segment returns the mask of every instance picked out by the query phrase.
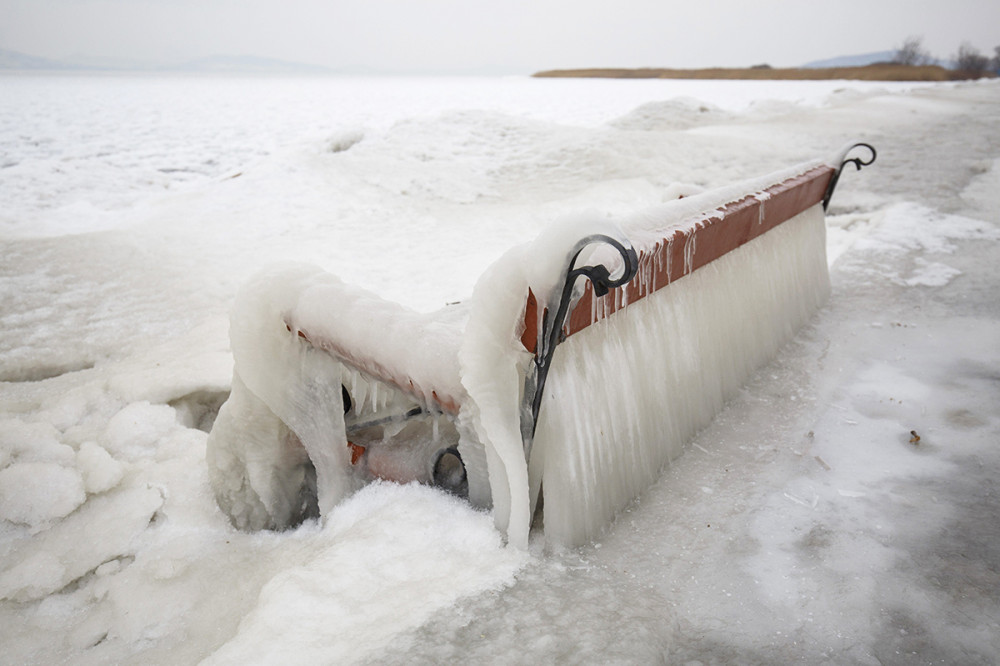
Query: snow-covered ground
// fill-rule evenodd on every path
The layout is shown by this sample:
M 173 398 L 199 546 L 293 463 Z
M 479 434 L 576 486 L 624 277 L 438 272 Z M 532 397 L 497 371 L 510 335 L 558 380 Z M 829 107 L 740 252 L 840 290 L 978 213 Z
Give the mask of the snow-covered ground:
M 331 79 L 7 76 L 0 79 L 0 659 L 6 663 L 327 663 L 368 662 L 993 663 L 1000 652 L 1000 275 L 1000 84 L 933 85 L 488 79 Z M 309 523 L 290 533 L 235 532 L 214 504 L 204 460 L 206 432 L 232 380 L 226 316 L 237 288 L 262 265 L 285 258 L 304 259 L 391 299 L 425 311 L 467 296 L 481 271 L 505 250 L 565 213 L 589 208 L 619 216 L 660 202 L 680 187 L 714 187 L 829 153 L 851 140 L 867 140 L 880 149 L 878 163 L 861 173 L 845 172 L 827 219 L 833 293 L 827 307 L 766 366 L 599 541 L 577 549 L 546 552 L 537 538 L 527 553 L 504 547 L 488 516 L 428 487 L 371 485 L 341 504 L 323 525 Z

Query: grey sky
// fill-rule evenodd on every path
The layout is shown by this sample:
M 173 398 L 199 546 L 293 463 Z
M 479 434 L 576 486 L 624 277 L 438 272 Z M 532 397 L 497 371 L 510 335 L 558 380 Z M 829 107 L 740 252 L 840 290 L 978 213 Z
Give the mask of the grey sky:
M 177 61 L 216 54 L 254 55 L 335 67 L 367 66 L 378 69 L 449 70 L 497 66 L 509 71 L 529 72 L 545 68 L 596 66 L 745 66 L 766 62 L 775 66 L 792 66 L 832 56 L 890 50 L 910 35 L 923 36 L 926 48 L 938 57 L 950 57 L 966 39 L 990 56 L 1000 40 L 1000 3 L 996 0 L 797 0 L 687 0 L 672 2 L 645 0 L 319 0 L 0 0 L 0 47 L 55 59 L 78 54 L 157 61 Z

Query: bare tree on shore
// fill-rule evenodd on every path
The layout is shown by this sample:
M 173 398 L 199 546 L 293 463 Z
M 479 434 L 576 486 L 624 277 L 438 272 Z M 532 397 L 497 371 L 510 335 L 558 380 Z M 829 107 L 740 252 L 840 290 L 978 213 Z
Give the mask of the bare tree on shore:
M 975 75 L 984 74 L 990 70 L 991 64 L 990 58 L 983 54 L 969 42 L 963 42 L 959 49 L 958 54 L 955 56 L 956 68 L 960 71 Z
M 929 53 L 923 46 L 923 38 L 918 36 L 911 36 L 906 38 L 901 46 L 897 47 L 892 62 L 904 65 L 917 66 L 926 65 L 931 63 L 933 59 Z

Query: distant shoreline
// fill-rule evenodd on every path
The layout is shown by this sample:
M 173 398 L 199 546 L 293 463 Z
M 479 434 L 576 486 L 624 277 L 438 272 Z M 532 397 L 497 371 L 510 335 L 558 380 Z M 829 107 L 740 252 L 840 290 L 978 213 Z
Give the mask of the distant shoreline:
M 947 69 L 938 65 L 910 66 L 893 63 L 878 63 L 857 67 L 803 68 L 771 68 L 766 66 L 747 68 L 670 69 L 664 68 L 605 68 L 546 70 L 531 75 L 536 78 L 602 78 L 635 79 L 770 80 L 833 80 L 838 79 L 876 81 L 950 81 L 977 78 L 969 73 Z M 988 78 L 995 74 L 986 74 Z

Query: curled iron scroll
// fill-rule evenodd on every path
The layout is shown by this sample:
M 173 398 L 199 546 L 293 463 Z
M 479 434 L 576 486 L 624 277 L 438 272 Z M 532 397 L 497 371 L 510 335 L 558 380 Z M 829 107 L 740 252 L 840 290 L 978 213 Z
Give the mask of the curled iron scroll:
M 610 289 L 622 286 L 632 280 L 638 271 L 638 259 L 636 251 L 628 244 L 603 234 L 594 234 L 581 239 L 575 246 L 567 268 L 566 277 L 555 314 L 548 310 L 543 311 L 541 331 L 535 353 L 532 371 L 527 378 L 522 406 L 521 428 L 526 460 L 530 455 L 530 451 L 537 423 L 545 382 L 556 346 L 565 338 L 563 327 L 568 316 L 577 279 L 582 276 L 591 281 L 596 296 L 604 296 Z M 621 256 L 623 263 L 621 275 L 615 279 L 606 265 L 600 264 L 576 267 L 576 262 L 584 248 L 595 243 L 605 243 L 613 247 Z
M 826 211 L 835 189 L 839 180 L 840 175 L 844 167 L 848 164 L 853 164 L 859 172 L 862 167 L 871 165 L 876 159 L 877 154 L 875 148 L 867 143 L 859 142 L 851 146 L 843 153 L 844 159 L 834 172 L 828 185 L 822 201 L 823 210 Z M 847 155 L 855 148 L 866 148 L 870 153 L 870 158 L 866 160 L 859 157 L 847 158 Z

